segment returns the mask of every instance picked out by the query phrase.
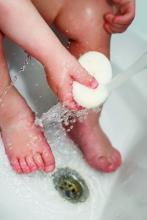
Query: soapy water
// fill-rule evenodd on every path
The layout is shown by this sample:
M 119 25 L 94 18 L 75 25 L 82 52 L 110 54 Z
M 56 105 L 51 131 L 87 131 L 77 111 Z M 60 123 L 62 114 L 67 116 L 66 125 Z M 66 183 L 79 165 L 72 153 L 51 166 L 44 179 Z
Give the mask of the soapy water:
M 4 152 L 3 147 L 0 148 L 0 165 L 1 169 L 0 176 L 0 181 L 4 183 L 9 193 L 9 190 L 13 192 L 13 196 L 19 198 L 23 204 L 30 204 L 32 211 L 36 212 L 38 216 L 42 215 L 44 216 L 48 216 L 48 218 L 42 218 L 46 220 L 51 219 L 57 220 L 60 219 L 65 218 L 73 220 L 76 218 L 80 220 L 84 219 L 91 220 L 97 220 L 97 218 L 101 213 L 103 207 L 108 193 L 108 185 L 110 188 L 110 176 L 103 176 L 103 174 L 97 172 L 92 169 L 87 165 L 82 156 L 80 152 L 74 144 L 68 137 L 64 135 L 64 131 L 57 122 L 55 127 L 47 126 L 47 122 L 46 124 L 45 133 L 47 140 L 51 147 L 56 161 L 56 169 L 68 167 L 78 172 L 86 182 L 90 191 L 90 196 L 87 201 L 81 204 L 71 204 L 67 201 L 62 198 L 55 189 L 52 178 L 53 173 L 47 174 L 42 172 L 38 172 L 34 174 L 24 175 L 18 175 L 12 170 L 10 166 L 7 158 Z
M 36 213 L 38 217 L 37 220 L 41 219 L 46 220 L 50 219 L 57 220 L 66 218 L 72 220 L 76 218 L 80 220 L 84 219 L 89 220 L 96 220 L 101 219 L 102 212 L 109 210 L 113 217 L 112 220 L 117 219 L 116 217 L 120 217 L 124 215 L 126 210 L 117 208 L 111 203 L 114 199 L 114 195 L 116 198 L 116 193 L 124 199 L 124 203 L 127 201 L 135 202 L 134 197 L 142 196 L 136 188 L 138 184 L 134 185 L 136 179 L 135 175 L 138 175 L 138 182 L 139 184 L 143 174 L 141 169 L 136 164 L 131 166 L 131 161 L 123 167 L 119 184 L 117 184 L 117 188 L 113 189 L 114 191 L 110 200 L 108 199 L 112 192 L 112 188 L 115 181 L 115 177 L 117 177 L 117 173 L 108 175 L 97 172 L 90 168 L 83 159 L 81 153 L 70 139 L 65 135 L 65 131 L 61 127 L 61 123 L 54 123 L 52 127 L 45 122 L 44 130 L 47 140 L 51 147 L 56 161 L 56 169 L 68 167 L 78 172 L 86 182 L 90 191 L 90 195 L 86 202 L 79 204 L 72 204 L 62 198 L 55 189 L 53 184 L 52 175 L 55 173 L 47 174 L 42 172 L 38 172 L 34 174 L 24 175 L 17 175 L 12 171 L 2 146 L 0 149 L 0 182 L 5 184 L 6 192 L 10 190 L 13 191 L 13 196 L 19 198 L 22 204 L 26 203 L 31 207 L 31 211 Z M 126 193 L 123 191 L 127 189 L 131 195 L 131 190 L 133 191 L 132 195 L 135 196 L 129 201 L 130 195 L 126 199 Z M 140 185 L 145 186 L 146 181 Z M 107 208 L 107 200 L 110 203 Z M 32 220 L 28 216 L 27 220 Z M 137 190 L 139 194 L 136 194 Z M 49 116 L 52 118 L 56 117 Z
M 78 204 L 73 204 L 66 201 L 62 198 L 54 188 L 52 180 L 52 174 L 47 174 L 40 172 L 28 175 L 16 175 L 10 167 L 2 147 L 0 149 L 0 165 L 1 169 L 0 174 L 0 181 L 2 185 L 4 181 L 6 189 L 5 196 L 7 196 L 7 192 L 12 191 L 14 198 L 17 197 L 17 200 L 23 204 L 27 203 L 31 207 L 31 211 L 35 213 L 37 217 L 36 220 L 40 220 L 41 219 L 46 220 L 50 219 L 54 220 L 65 219 L 75 220 L 76 217 L 79 220 L 85 219 L 88 220 L 96 220 L 100 219 L 103 211 L 108 218 L 102 218 L 102 220 L 108 219 L 111 215 L 113 220 L 125 215 L 126 211 L 122 206 L 121 211 L 119 206 L 120 202 L 117 197 L 117 195 L 121 195 L 122 201 L 124 201 L 120 204 L 125 204 L 127 199 L 129 208 L 133 206 L 129 201 L 133 202 L 137 202 L 133 199 L 143 194 L 135 194 L 141 190 L 131 187 L 137 187 L 139 184 L 134 184 L 136 180 L 136 174 L 138 177 L 138 183 L 145 188 L 146 178 L 141 168 L 140 168 L 135 165 L 130 168 L 131 162 L 123 167 L 123 171 L 124 175 L 119 179 L 120 181 L 112 194 L 112 186 L 117 174 L 109 175 L 99 173 L 88 167 L 82 158 L 82 157 L 75 146 L 68 138 L 63 135 L 63 131 L 58 127 L 46 130 L 46 136 L 51 146 L 56 159 L 56 168 L 69 167 L 79 172 L 86 182 L 90 191 L 90 196 L 86 202 Z M 145 177 L 144 182 L 140 182 L 141 174 Z M 32 220 L 28 215 L 27 220 Z M 58 139 L 58 134 L 62 138 Z M 121 217 L 121 219 L 130 219 Z M 112 195 L 112 199 L 108 196 Z M 134 198 L 130 198 L 133 194 Z M 128 196 L 126 199 L 126 192 Z M 15 209 L 18 204 L 16 203 Z M 132 189 L 133 193 L 130 193 Z M 114 198 L 116 198 L 116 203 L 114 199 Z

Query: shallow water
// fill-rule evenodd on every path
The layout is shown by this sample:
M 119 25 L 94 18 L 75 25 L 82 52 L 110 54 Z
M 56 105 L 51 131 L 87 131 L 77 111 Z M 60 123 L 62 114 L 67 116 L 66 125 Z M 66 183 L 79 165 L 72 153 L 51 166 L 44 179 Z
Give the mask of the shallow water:
M 1 169 L 0 176 L 0 181 L 5 178 L 5 186 L 6 184 L 9 192 L 10 190 L 13 197 L 17 196 L 18 200 L 23 201 L 23 208 L 25 205 L 25 203 L 30 204 L 31 209 L 31 213 L 37 213 L 38 218 L 44 215 L 44 219 L 48 219 L 47 216 L 51 216 L 49 219 L 59 220 L 57 219 L 65 219 L 65 218 L 73 220 L 76 218 L 80 220 L 84 219 L 89 220 L 97 220 L 97 217 L 101 214 L 102 208 L 108 195 L 109 191 L 107 186 L 110 184 L 110 180 L 113 176 L 105 176 L 102 174 L 91 169 L 85 162 L 81 154 L 77 148 L 72 141 L 68 139 L 61 127 L 58 124 L 50 129 L 46 130 L 45 134 L 55 156 L 56 162 L 56 168 L 61 168 L 68 167 L 78 171 L 86 182 L 90 191 L 90 196 L 86 202 L 81 204 L 71 204 L 63 199 L 54 188 L 51 174 L 47 174 L 39 172 L 35 174 L 25 175 L 18 175 L 14 173 L 11 168 L 4 152 L 3 148 L 0 149 L 0 165 Z M 24 216 L 24 212 L 20 213 Z M 33 202 L 33 208 L 31 207 Z
M 78 112 L 72 112 L 66 109 L 59 103 L 54 106 L 46 113 L 42 117 L 38 122 L 43 124 L 46 138 L 52 149 L 56 160 L 56 169 L 61 168 L 68 167 L 79 172 L 79 173 L 86 182 L 90 191 L 90 195 L 87 201 L 81 204 L 71 204 L 62 198 L 55 189 L 53 183 L 52 174 L 46 174 L 42 172 L 38 172 L 34 174 L 24 175 L 19 175 L 14 172 L 11 167 L 4 151 L 3 142 L 0 143 L 1 148 L 0 149 L 0 165 L 1 169 L 0 176 L 1 187 L 7 188 L 7 191 L 4 190 L 5 194 L 5 198 L 7 198 L 6 204 L 12 206 L 12 214 L 10 209 L 8 213 L 4 213 L 3 220 L 9 219 L 7 214 L 11 216 L 11 220 L 15 219 L 18 215 L 22 220 L 26 218 L 32 220 L 32 214 L 37 219 L 41 219 L 41 218 L 53 220 L 64 219 L 66 218 L 71 220 L 76 218 L 80 220 L 84 219 L 89 220 L 97 220 L 97 217 L 100 215 L 109 191 L 107 187 L 109 177 L 95 171 L 88 166 L 84 160 L 80 151 L 75 145 L 67 136 L 65 131 L 62 127 L 62 122 L 66 127 L 70 123 L 69 129 L 72 129 L 76 120 L 80 120 L 82 122 L 86 117 L 89 111 L 85 110 L 82 110 Z M 2 101 L 18 78 L 20 73 L 24 71 L 29 61 L 25 62 L 23 66 L 13 78 L 11 85 L 3 92 Z M 20 210 L 13 214 L 13 206 L 15 208 L 13 198 L 15 198 L 15 202 Z M 24 213 L 24 207 L 27 207 L 28 213 L 30 212 L 30 215 Z M 30 206 L 32 210 L 28 210 Z M 99 206 L 99 209 L 96 207 Z

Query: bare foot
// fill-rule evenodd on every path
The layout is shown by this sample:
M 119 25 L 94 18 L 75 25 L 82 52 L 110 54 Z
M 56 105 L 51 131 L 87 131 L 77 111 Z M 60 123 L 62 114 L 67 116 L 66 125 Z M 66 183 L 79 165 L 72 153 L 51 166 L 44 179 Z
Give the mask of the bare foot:
M 9 158 L 11 164 L 16 172 L 21 173 L 29 173 L 38 170 L 42 170 L 46 172 L 52 171 L 55 166 L 55 162 L 51 150 L 42 133 L 39 127 L 34 124 L 34 120 L 35 118 L 33 114 L 21 96 L 17 92 L 13 87 L 5 99 L 4 106 L 0 108 L 0 124 L 2 136 L 6 152 Z
M 121 157 L 119 152 L 114 148 L 112 146 L 110 142 L 106 136 L 101 129 L 97 121 L 97 114 L 92 112 L 90 112 L 88 118 L 82 123 L 77 121 L 74 127 L 75 128 L 70 131 L 69 135 L 73 141 L 77 144 L 83 153 L 85 158 L 89 164 L 90 165 L 94 168 L 100 170 L 104 172 L 112 172 L 114 171 L 120 166 L 121 162 Z

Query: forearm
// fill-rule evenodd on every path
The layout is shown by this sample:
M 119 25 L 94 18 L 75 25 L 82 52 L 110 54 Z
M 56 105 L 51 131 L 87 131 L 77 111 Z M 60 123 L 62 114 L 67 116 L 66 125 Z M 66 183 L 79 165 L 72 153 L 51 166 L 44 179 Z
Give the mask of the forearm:
M 28 0 L 4 0 L 6 1 L 0 0 L 0 30 L 11 39 L 22 47 L 29 53 L 37 59 L 41 61 L 42 63 L 46 62 L 45 59 L 52 59 L 52 52 L 58 50 L 58 52 L 63 49 L 63 47 L 57 38 L 49 27 L 40 15 L 32 3 Z

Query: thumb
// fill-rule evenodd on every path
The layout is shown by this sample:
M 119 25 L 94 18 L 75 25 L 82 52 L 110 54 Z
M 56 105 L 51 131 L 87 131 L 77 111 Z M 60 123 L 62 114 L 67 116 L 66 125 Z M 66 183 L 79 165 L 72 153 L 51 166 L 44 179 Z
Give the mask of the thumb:
M 82 84 L 93 89 L 95 89 L 98 85 L 98 83 L 95 78 L 88 73 L 84 68 L 83 68 L 82 67 L 80 71 L 75 71 L 72 75 L 72 79 L 80 83 L 81 84 Z

